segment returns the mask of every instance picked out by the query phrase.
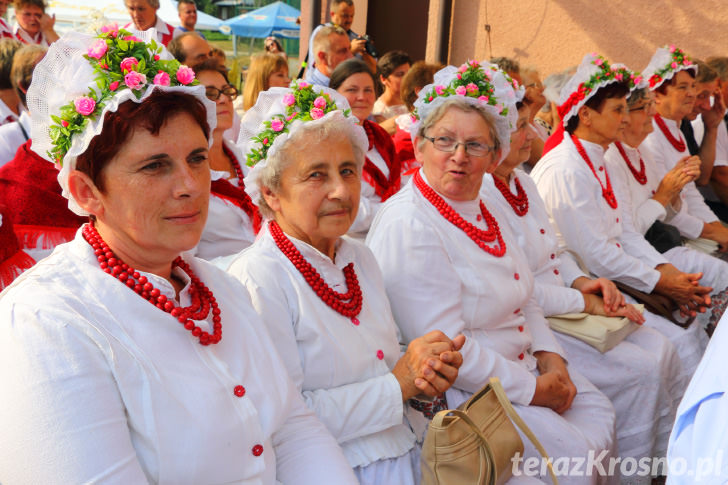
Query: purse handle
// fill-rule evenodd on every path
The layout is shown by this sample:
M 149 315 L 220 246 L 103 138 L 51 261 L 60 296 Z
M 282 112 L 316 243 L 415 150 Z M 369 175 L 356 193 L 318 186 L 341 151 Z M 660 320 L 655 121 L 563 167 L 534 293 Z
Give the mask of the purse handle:
M 558 480 L 554 472 L 552 464 L 544 448 L 537 438 L 520 416 L 516 412 L 506 394 L 498 377 L 490 377 L 489 384 L 495 393 L 496 397 L 510 419 L 518 426 L 534 445 L 541 455 L 546 461 L 549 474 L 552 480 L 554 485 L 558 485 Z
M 486 459 L 491 463 L 495 464 L 495 459 L 491 448 L 486 437 L 472 419 L 464 412 L 457 409 L 447 411 L 447 413 L 442 412 L 443 418 L 447 414 L 451 414 L 463 420 L 480 439 L 483 445 L 481 449 L 485 448 Z M 495 473 L 491 473 L 488 478 L 488 485 L 495 485 L 496 481 Z M 480 484 L 480 478 L 478 482 Z

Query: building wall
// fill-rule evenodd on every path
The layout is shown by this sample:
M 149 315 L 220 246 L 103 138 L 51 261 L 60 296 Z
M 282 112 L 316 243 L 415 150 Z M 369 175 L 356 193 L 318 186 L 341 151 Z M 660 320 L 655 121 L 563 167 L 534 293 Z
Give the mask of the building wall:
M 399 44 L 406 47 L 417 27 L 407 27 L 410 22 L 426 23 L 425 59 L 458 64 L 470 59 L 486 59 L 496 55 L 513 57 L 525 66 L 535 66 L 544 76 L 578 64 L 585 53 L 597 51 L 613 62 L 621 62 L 634 69 L 643 70 L 657 46 L 674 43 L 694 57 L 703 58 L 713 55 L 728 55 L 728 3 L 724 0 L 514 0 L 432 0 L 420 2 L 418 14 L 406 17 L 379 7 L 382 2 L 372 0 L 372 14 L 367 18 L 367 0 L 355 0 L 356 14 L 353 29 L 358 32 L 368 32 L 367 24 L 377 22 L 380 16 L 386 17 L 380 22 L 391 29 L 382 40 L 388 50 Z M 301 0 L 302 18 L 306 24 L 306 5 L 316 0 Z M 327 0 L 319 0 L 327 19 Z M 445 26 L 437 20 L 447 18 Z M 486 24 L 491 26 L 489 35 L 485 28 Z M 305 26 L 301 38 L 307 38 Z M 421 16 L 427 10 L 426 20 Z
M 508 56 L 516 59 L 523 65 L 537 66 L 543 76 L 578 64 L 585 53 L 597 51 L 613 62 L 621 62 L 634 69 L 643 70 L 657 47 L 674 43 L 694 57 L 703 58 L 713 55 L 728 55 L 728 4 L 723 0 L 630 0 L 519 0 L 508 2 L 497 0 L 454 0 L 449 63 L 459 64 L 470 58 L 484 59 L 494 56 Z M 491 26 L 490 43 L 485 28 L 486 23 Z

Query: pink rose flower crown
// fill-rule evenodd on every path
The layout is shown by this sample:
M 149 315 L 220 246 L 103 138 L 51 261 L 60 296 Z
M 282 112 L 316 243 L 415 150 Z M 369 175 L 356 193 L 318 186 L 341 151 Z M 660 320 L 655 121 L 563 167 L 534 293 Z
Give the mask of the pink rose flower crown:
M 420 98 L 425 105 L 431 103 L 439 97 L 461 96 L 475 98 L 481 103 L 496 107 L 499 113 L 504 116 L 508 115 L 509 108 L 507 104 L 499 103 L 496 94 L 496 89 L 493 82 L 493 77 L 497 74 L 504 77 L 511 85 L 514 92 L 519 92 L 518 82 L 492 64 L 482 63 L 472 60 L 460 66 L 455 75 L 447 85 L 435 84 Z M 416 107 L 412 115 L 416 120 L 420 120 L 419 111 Z
M 649 83 L 649 89 L 653 91 L 666 81 L 670 79 L 678 72 L 682 70 L 691 69 L 697 74 L 698 67 L 690 57 L 682 50 L 674 45 L 658 48 L 644 71 L 645 76 Z
M 631 90 L 642 83 L 643 77 L 637 72 L 633 72 L 621 64 L 610 65 L 607 59 L 595 53 L 590 53 L 584 57 L 575 74 L 569 80 L 562 91 L 562 96 L 568 92 L 568 97 L 563 100 L 558 110 L 564 124 L 577 113 L 581 106 L 602 87 L 615 82 L 625 82 Z
M 271 119 L 263 121 L 263 129 L 256 135 L 251 138 L 252 143 L 246 155 L 246 164 L 252 167 L 265 158 L 275 139 L 283 133 L 289 133 L 290 126 L 297 121 L 305 122 L 316 120 L 333 111 L 340 109 L 329 94 L 302 80 L 291 83 L 290 92 L 282 96 L 282 103 L 285 107 L 285 113 L 273 115 Z M 342 111 L 347 118 L 351 111 L 348 107 Z
M 409 130 L 413 140 L 418 136 L 421 124 L 435 109 L 449 98 L 459 98 L 482 108 L 491 115 L 495 125 L 497 137 L 500 143 L 500 160 L 506 157 L 510 147 L 510 132 L 515 129 L 518 115 L 516 104 L 524 98 L 525 88 L 496 65 L 485 61 L 471 60 L 459 66 L 446 66 L 434 75 L 434 82 L 421 90 L 414 104 L 415 108 L 412 114 L 412 124 Z
M 73 137 L 85 130 L 90 120 L 96 120 L 102 112 L 105 105 L 114 95 L 125 90 L 131 90 L 139 100 L 149 84 L 164 86 L 193 86 L 199 84 L 190 68 L 174 60 L 162 60 L 160 56 L 164 48 L 153 40 L 146 44 L 126 30 L 110 25 L 101 28 L 96 40 L 89 48 L 83 57 L 89 62 L 95 74 L 95 87 L 91 86 L 85 95 L 79 96 L 60 107 L 58 114 L 51 114 L 52 122 L 48 128 L 52 147 L 46 154 L 60 166 L 65 155 L 71 147 Z

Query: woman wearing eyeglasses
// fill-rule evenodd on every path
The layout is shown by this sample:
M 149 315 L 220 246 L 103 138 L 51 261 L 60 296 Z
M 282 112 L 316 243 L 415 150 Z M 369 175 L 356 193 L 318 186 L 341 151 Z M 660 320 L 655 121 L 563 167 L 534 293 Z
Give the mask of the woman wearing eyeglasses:
M 235 144 L 224 138 L 223 134 L 233 123 L 233 101 L 238 95 L 237 89 L 228 82 L 226 70 L 213 60 L 209 60 L 195 67 L 196 76 L 206 89 L 206 97 L 215 103 L 217 110 L 217 125 L 212 135 L 213 142 L 209 152 L 209 160 L 211 172 L 211 193 L 208 218 L 199 243 L 195 251 L 196 256 L 207 260 L 235 254 L 252 244 L 260 227 L 261 218 L 257 207 L 246 193 L 243 179 L 247 173 L 247 167 L 243 156 Z
M 394 317 L 406 342 L 437 327 L 449 337 L 462 333 L 466 335 L 458 377 L 446 394 L 448 407 L 455 408 L 489 382 L 491 376 L 499 376 L 510 400 L 552 457 L 580 457 L 582 464 L 590 453 L 608 460 L 613 447 L 614 411 L 610 401 L 585 378 L 568 366 L 563 349 L 555 338 L 533 296 L 534 278 L 525 256 L 501 213 L 479 195 L 484 175 L 493 172 L 510 148 L 510 133 L 517 120 L 516 96 L 509 78 L 492 64 L 472 61 L 460 67 L 449 66 L 435 74 L 434 83 L 422 89 L 415 104 L 418 120 L 413 127 L 415 155 L 423 165 L 404 188 L 383 205 L 373 222 L 366 241 L 379 263 Z M 587 464 L 586 476 L 559 477 L 561 483 L 598 483 L 606 480 Z M 528 439 L 524 441 L 526 463 L 538 454 Z

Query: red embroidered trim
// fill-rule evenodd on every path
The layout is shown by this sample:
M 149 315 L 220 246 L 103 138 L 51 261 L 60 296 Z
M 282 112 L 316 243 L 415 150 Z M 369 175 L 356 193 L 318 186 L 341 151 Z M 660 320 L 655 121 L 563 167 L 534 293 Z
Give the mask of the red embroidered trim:
M 380 197 L 383 202 L 400 190 L 401 182 L 401 166 L 394 150 L 394 145 L 389 135 L 382 129 L 378 129 L 373 122 L 366 120 L 361 124 L 366 131 L 369 142 L 369 151 L 375 146 L 389 168 L 389 175 L 387 178 L 382 171 L 367 157 L 363 168 L 364 173 L 369 176 L 367 182 L 371 183 L 375 189 L 375 193 Z

